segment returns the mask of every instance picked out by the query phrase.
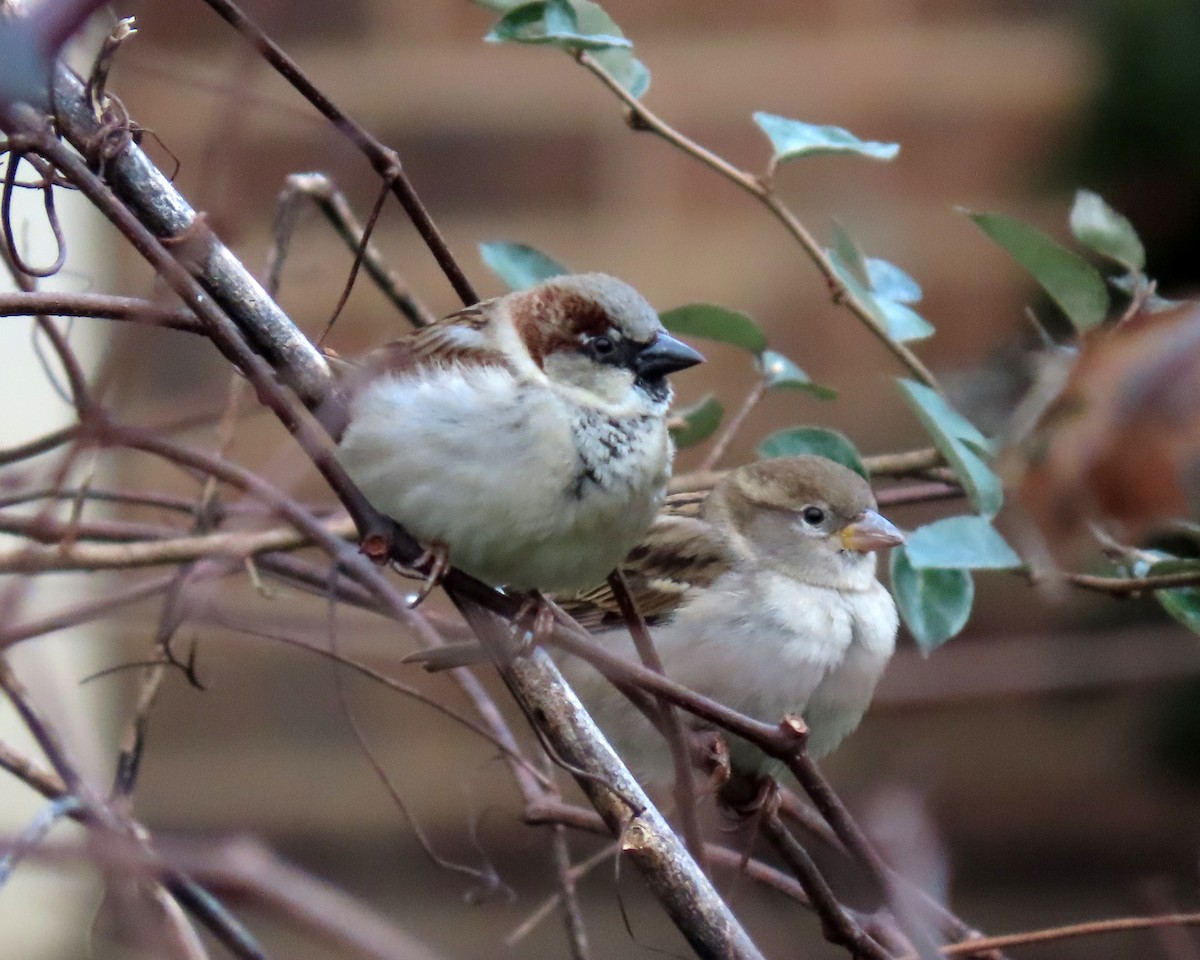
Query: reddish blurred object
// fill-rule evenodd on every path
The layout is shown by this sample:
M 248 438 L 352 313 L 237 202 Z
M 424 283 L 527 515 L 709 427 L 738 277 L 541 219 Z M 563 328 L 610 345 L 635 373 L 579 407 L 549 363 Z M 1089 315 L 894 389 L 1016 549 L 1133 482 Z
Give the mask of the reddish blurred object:
M 1051 546 L 1061 547 L 1075 544 L 1089 520 L 1119 523 L 1122 535 L 1134 539 L 1170 519 L 1198 515 L 1200 504 L 1200 303 L 1192 301 L 1167 312 L 1141 313 L 1116 327 L 1095 331 L 1086 337 L 1064 386 L 1023 446 L 1025 468 L 1019 482 L 1019 495 Z

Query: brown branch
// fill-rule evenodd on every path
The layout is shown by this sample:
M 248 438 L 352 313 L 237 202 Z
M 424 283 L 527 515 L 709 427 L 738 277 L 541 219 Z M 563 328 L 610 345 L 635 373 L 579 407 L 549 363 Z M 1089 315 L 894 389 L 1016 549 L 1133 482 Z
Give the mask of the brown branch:
M 832 890 L 807 852 L 786 828 L 778 816 L 777 800 L 766 801 L 773 806 L 760 814 L 759 830 L 788 866 L 802 886 L 821 922 L 824 935 L 829 942 L 844 946 L 854 957 L 872 960 L 891 960 L 891 955 L 853 920 L 838 901 Z
M 1125 596 L 1152 591 L 1200 586 L 1200 570 L 1138 577 L 1109 577 L 1076 573 L 1069 573 L 1064 575 L 1066 582 L 1082 589 L 1119 596 Z
M 479 298 L 420 199 L 403 169 L 399 156 L 346 114 L 315 86 L 294 60 L 289 56 L 253 21 L 235 4 L 227 0 L 204 0 L 216 13 L 252 43 L 261 56 L 367 158 L 378 175 L 386 181 L 464 305 L 475 304 Z
M 761 400 L 767 390 L 767 379 L 761 375 L 747 394 L 741 406 L 727 423 L 724 430 L 717 438 L 697 469 L 699 473 L 712 471 L 718 463 L 752 411 Z
M 388 300 L 415 326 L 425 326 L 437 319 L 421 303 L 409 287 L 386 263 L 377 247 L 366 238 L 366 231 L 358 222 L 347 200 L 325 173 L 311 172 L 289 175 L 280 194 L 273 232 L 275 238 L 268 257 L 266 288 L 274 296 L 278 288 L 284 259 L 295 225 L 298 198 L 305 197 L 312 201 L 356 257 L 361 256 L 364 269 Z
M 942 955 L 953 957 L 968 956 L 990 950 L 1000 950 L 1012 947 L 1052 942 L 1083 937 L 1151 929 L 1163 927 L 1200 926 L 1200 913 L 1177 913 L 1160 916 L 1112 918 L 1013 934 L 985 937 L 957 944 L 946 945 L 941 948 Z M 918 960 L 913 955 L 899 960 Z
M 576 890 L 576 877 L 572 868 L 567 831 L 562 824 L 552 826 L 552 846 L 556 871 L 560 889 L 559 897 L 563 910 L 563 918 L 572 960 L 589 960 L 588 939 Z
M 0 466 L 12 464 L 38 456 L 56 449 L 77 439 L 82 429 L 79 424 L 72 424 L 20 445 L 5 449 L 0 449 Z
M 118 543 L 66 542 L 56 545 L 26 545 L 0 554 L 0 574 L 79 570 L 131 569 L 192 562 L 216 556 L 244 558 L 264 553 L 298 549 L 313 544 L 312 535 L 288 526 L 254 532 L 230 531 Z M 348 542 L 355 532 L 353 523 L 347 516 L 321 522 L 321 529 L 331 536 Z M 8 519 L 0 519 L 0 529 L 6 526 L 23 526 L 69 532 L 58 521 L 43 521 L 24 524 Z
M 34 315 L 124 320 L 197 334 L 204 333 L 203 324 L 192 315 L 182 310 L 164 308 L 144 299 L 96 293 L 30 292 L 7 293 L 0 293 L 0 315 L 13 317 Z
M 930 470 L 938 467 L 944 462 L 939 452 L 933 448 L 924 448 L 911 451 L 862 457 L 862 462 L 873 478 L 889 477 L 919 476 Z M 669 484 L 668 493 L 681 493 L 704 492 L 713 488 L 727 472 L 723 470 L 699 470 L 673 477 Z
M 704 840 L 698 814 L 697 797 L 690 754 L 684 728 L 678 713 L 666 700 L 659 698 L 656 702 L 661 714 L 663 731 L 671 753 L 674 775 L 674 797 L 683 835 L 689 850 L 702 870 L 709 873 L 704 854 Z M 658 654 L 647 626 L 629 590 L 621 570 L 617 568 L 609 575 L 608 583 L 629 631 L 640 660 L 647 668 L 665 676 L 665 668 Z

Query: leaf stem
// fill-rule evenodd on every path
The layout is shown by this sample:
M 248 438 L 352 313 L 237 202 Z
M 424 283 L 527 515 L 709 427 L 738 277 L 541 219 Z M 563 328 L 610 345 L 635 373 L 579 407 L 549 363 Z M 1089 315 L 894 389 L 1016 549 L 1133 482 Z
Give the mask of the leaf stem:
M 802 247 L 824 277 L 835 302 L 844 304 L 884 345 L 917 380 L 941 394 L 942 389 L 935 376 L 906 345 L 890 337 L 869 308 L 848 289 L 837 276 L 827 255 L 815 238 L 775 192 L 769 174 L 761 178 L 739 168 L 682 134 L 651 111 L 623 87 L 615 77 L 585 51 L 574 51 L 573 58 L 594 75 L 620 99 L 627 109 L 627 119 L 633 129 L 653 133 L 715 171 L 762 203 Z

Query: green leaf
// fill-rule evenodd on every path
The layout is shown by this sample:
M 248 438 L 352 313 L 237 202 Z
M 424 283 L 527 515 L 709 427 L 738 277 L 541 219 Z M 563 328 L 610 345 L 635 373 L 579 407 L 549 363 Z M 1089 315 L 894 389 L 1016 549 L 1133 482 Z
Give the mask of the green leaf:
M 566 267 L 532 247 L 527 245 L 507 242 L 486 242 L 479 244 L 480 256 L 486 266 L 513 290 L 527 289 L 546 279 L 570 273 Z
M 969 619 L 974 599 L 974 583 L 971 574 L 965 570 L 914 569 L 903 545 L 890 550 L 889 565 L 891 587 L 900 614 L 923 654 L 928 655 L 943 643 L 960 632 Z
M 832 246 L 830 251 L 831 259 L 836 257 L 844 268 L 866 289 L 871 290 L 872 286 L 866 259 L 856 242 L 838 222 L 834 221 L 831 228 Z
M 882 306 L 868 288 L 864 286 L 845 263 L 835 250 L 830 249 L 827 252 L 834 275 L 846 288 L 852 296 L 864 306 L 883 330 L 889 330 L 889 321 L 883 310 Z
M 1098 254 L 1126 268 L 1129 273 L 1139 273 L 1145 266 L 1145 252 L 1139 237 L 1128 219 L 1113 209 L 1096 193 L 1086 190 L 1078 190 L 1069 217 L 1070 231 L 1080 243 Z
M 629 48 L 614 47 L 593 52 L 592 57 L 617 80 L 620 85 L 634 97 L 639 99 L 650 87 L 650 73 L 643 63 L 635 57 Z M 587 0 L 573 0 L 579 31 L 589 35 L 607 35 L 624 38 L 624 33 L 598 3 Z
M 475 5 L 500 13 L 505 13 L 529 1 L 527 0 L 471 0 Z
M 1000 479 L 981 458 L 979 452 L 990 450 L 990 443 L 978 429 L 954 409 L 937 393 L 924 385 L 905 379 L 898 379 L 898 383 L 905 400 L 964 486 L 973 507 L 984 516 L 994 516 L 1003 504 L 1003 489 Z
M 806 156 L 839 153 L 849 153 L 879 160 L 892 160 L 899 151 L 899 144 L 863 141 L 844 129 L 834 126 L 815 125 L 763 112 L 757 112 L 752 115 L 755 122 L 769 138 L 774 151 L 770 164 L 773 169 L 778 163 Z
M 823 428 L 809 427 L 793 427 L 771 434 L 760 443 L 757 450 L 758 456 L 765 459 L 811 454 L 823 456 L 842 464 L 869 479 L 868 473 L 857 450 L 849 439 L 839 432 Z
M 575 9 L 568 0 L 539 0 L 513 8 L 505 13 L 485 37 L 485 41 L 495 43 L 509 42 L 530 44 L 551 45 L 568 50 L 603 50 L 613 48 L 631 48 L 631 41 L 621 36 L 604 33 L 584 33 L 579 24 Z
M 1106 317 L 1109 306 L 1108 292 L 1100 273 L 1081 256 L 1059 244 L 1041 231 L 1020 221 L 1002 214 L 966 212 L 968 216 L 990 237 L 1025 268 L 1067 316 L 1077 331 L 1083 332 L 1100 324 Z
M 1192 587 L 1182 587 L 1154 591 L 1153 595 L 1162 607 L 1176 620 L 1195 633 L 1200 634 L 1200 588 Z M 1200 561 L 1184 559 L 1171 559 L 1154 563 L 1144 575 L 1153 576 L 1178 573 L 1200 573 Z
M 865 257 L 853 239 L 835 222 L 831 231 L 833 246 L 826 251 L 835 276 L 845 285 L 853 297 L 868 310 L 890 338 L 898 342 L 907 342 L 929 338 L 936 328 L 905 304 L 920 301 L 921 290 L 914 280 L 899 268 L 883 260 Z
M 1022 566 L 1022 562 L 987 518 L 972 515 L 945 518 L 920 528 L 907 536 L 905 544 L 909 561 L 915 569 L 1012 569 Z
M 899 267 L 885 260 L 878 258 L 866 258 L 865 262 L 870 289 L 878 296 L 902 304 L 919 303 L 923 295 L 922 289 L 912 277 Z
M 886 320 L 885 327 L 891 339 L 901 342 L 909 342 L 926 339 L 936 332 L 932 324 L 905 304 L 878 296 L 877 301 L 879 309 Z
M 699 303 L 682 306 L 668 311 L 660 315 L 661 321 L 670 332 L 680 334 L 700 337 L 738 346 L 755 354 L 761 354 L 767 347 L 766 337 L 753 319 L 745 314 L 715 305 Z
M 758 357 L 758 363 L 768 389 L 791 389 L 805 391 L 823 400 L 834 400 L 838 394 L 833 389 L 814 383 L 800 367 L 784 355 L 772 350 L 766 350 Z
M 902 387 L 924 411 L 939 424 L 941 429 L 949 435 L 985 451 L 990 450 L 992 444 L 980 430 L 965 417 L 953 408 L 940 394 L 928 387 L 910 380 L 900 380 Z
M 695 404 L 674 412 L 673 417 L 684 421 L 681 427 L 674 427 L 670 430 L 676 446 L 680 449 L 700 443 L 712 435 L 717 429 L 723 417 L 724 412 L 723 405 L 710 393 Z

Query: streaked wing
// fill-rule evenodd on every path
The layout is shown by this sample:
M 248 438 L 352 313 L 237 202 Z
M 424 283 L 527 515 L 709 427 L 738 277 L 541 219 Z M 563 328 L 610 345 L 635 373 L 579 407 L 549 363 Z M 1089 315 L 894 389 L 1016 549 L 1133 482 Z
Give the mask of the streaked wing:
M 421 365 L 443 363 L 507 365 L 507 361 L 488 336 L 486 329 L 489 322 L 491 301 L 485 301 L 450 315 L 383 346 L 372 352 L 364 361 L 364 368 L 372 375 L 384 373 L 403 373 Z
M 694 588 L 707 586 L 733 565 L 734 553 L 716 528 L 699 518 L 671 512 L 661 512 L 642 542 L 632 550 L 621 566 L 631 592 L 643 616 L 651 624 L 662 621 L 682 605 Z M 555 601 L 585 627 L 592 630 L 618 626 L 624 622 L 610 587 L 606 583 L 580 593 L 556 596 Z M 673 504 L 669 500 L 664 510 L 691 509 L 691 505 Z
M 327 351 L 326 358 L 339 383 L 338 396 L 326 403 L 317 415 L 333 437 L 339 441 L 348 423 L 349 411 L 355 397 L 365 384 L 382 375 L 402 375 L 426 365 L 511 366 L 489 337 L 487 327 L 490 320 L 490 300 L 461 310 L 376 349 L 357 361 L 350 361 Z

